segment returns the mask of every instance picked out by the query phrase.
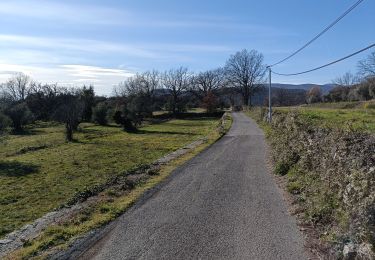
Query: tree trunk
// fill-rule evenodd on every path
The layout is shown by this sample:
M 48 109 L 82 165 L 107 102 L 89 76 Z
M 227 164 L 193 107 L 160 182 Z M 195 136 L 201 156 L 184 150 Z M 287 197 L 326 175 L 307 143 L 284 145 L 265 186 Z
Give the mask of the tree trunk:
M 66 123 L 66 141 L 70 142 L 73 141 L 73 126 L 72 126 L 68 123 Z
M 178 99 L 177 95 L 174 95 L 173 98 L 173 102 L 172 109 L 173 115 L 176 115 L 177 113 Z

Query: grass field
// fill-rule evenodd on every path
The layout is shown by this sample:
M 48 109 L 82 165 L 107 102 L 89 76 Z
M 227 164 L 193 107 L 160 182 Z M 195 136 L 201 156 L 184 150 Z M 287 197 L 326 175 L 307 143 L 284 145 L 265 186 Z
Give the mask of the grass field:
M 72 143 L 65 143 L 62 125 L 50 125 L 41 123 L 33 126 L 25 135 L 10 135 L 5 144 L 0 147 L 0 237 L 32 221 L 64 203 L 71 198 L 74 194 L 94 185 L 104 183 L 109 177 L 123 172 L 141 164 L 146 164 L 199 138 L 208 135 L 217 125 L 218 119 L 210 119 L 182 120 L 173 120 L 158 124 L 145 126 L 137 133 L 125 133 L 119 127 L 113 126 L 104 127 L 91 124 L 81 124 L 81 131 L 75 134 L 76 141 Z
M 341 102 L 337 103 L 320 103 L 307 106 L 276 108 L 273 110 L 281 112 L 296 111 L 304 119 L 315 125 L 323 127 L 348 129 L 361 131 L 375 133 L 375 107 L 373 106 L 374 102 Z

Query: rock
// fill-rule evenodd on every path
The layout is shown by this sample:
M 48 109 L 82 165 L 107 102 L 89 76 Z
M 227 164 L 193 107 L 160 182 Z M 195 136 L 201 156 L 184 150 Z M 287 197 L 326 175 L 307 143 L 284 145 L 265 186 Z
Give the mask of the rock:
M 346 260 L 354 260 L 356 258 L 357 254 L 356 248 L 354 244 L 355 243 L 349 243 L 344 246 L 343 253 L 343 259 Z
M 0 244 L 7 244 L 13 241 L 14 240 L 6 239 L 2 239 L 1 241 L 0 239 Z

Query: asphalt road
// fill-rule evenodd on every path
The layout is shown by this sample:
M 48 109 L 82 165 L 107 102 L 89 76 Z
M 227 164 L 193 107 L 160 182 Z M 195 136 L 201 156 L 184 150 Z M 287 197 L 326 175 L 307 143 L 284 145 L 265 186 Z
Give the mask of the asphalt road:
M 254 122 L 242 113 L 233 113 L 234 122 L 231 129 L 227 135 L 202 153 L 174 172 L 172 178 L 148 199 L 123 215 L 117 222 L 114 228 L 83 255 L 81 259 L 300 259 L 307 259 L 303 247 L 303 238 L 299 232 L 294 219 L 288 215 L 286 205 L 271 175 L 267 172 L 264 135 Z

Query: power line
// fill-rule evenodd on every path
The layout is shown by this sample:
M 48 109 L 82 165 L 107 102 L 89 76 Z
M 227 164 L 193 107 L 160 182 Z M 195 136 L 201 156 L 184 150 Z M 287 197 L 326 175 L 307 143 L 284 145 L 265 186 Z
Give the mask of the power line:
M 375 43 L 367 47 L 355 52 L 344 57 L 326 64 L 315 68 L 300 72 L 296 73 L 288 73 L 290 74 L 279 73 L 272 71 L 274 74 L 282 76 L 293 76 L 307 73 L 324 68 L 349 58 L 356 55 L 373 47 L 375 47 Z
M 269 66 L 270 67 L 272 67 L 281 63 L 289 59 L 301 51 L 308 46 L 326 32 L 336 24 L 354 9 L 362 2 L 365 0 L 359 0 L 334 21 L 329 25 L 321 32 L 308 42 L 300 48 L 285 58 Z

